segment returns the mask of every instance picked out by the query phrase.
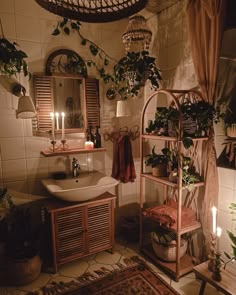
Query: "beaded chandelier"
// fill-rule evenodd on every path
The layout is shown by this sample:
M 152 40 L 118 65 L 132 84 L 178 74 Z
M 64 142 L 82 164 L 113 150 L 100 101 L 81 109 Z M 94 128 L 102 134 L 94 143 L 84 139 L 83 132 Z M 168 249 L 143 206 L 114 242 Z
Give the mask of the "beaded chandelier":
M 122 36 L 123 44 L 124 42 L 126 51 L 130 51 L 131 49 L 135 52 L 134 48 L 131 48 L 132 45 L 137 47 L 137 50 L 146 50 L 148 51 L 150 43 L 151 43 L 152 36 L 152 32 L 151 31 L 148 27 L 146 23 L 146 19 L 143 16 L 139 15 L 134 15 L 129 18 L 129 22 L 126 31 Z
M 114 21 L 122 19 L 130 16 L 136 13 L 144 8 L 147 4 L 147 0 L 35 0 L 39 5 L 48 11 L 57 15 L 73 20 L 92 23 L 102 23 Z

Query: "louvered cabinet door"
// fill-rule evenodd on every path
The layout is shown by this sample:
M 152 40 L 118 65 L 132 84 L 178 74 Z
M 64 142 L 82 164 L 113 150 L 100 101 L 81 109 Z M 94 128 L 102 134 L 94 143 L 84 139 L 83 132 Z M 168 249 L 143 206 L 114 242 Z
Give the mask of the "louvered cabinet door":
M 114 245 L 114 230 L 113 201 L 108 201 L 103 203 L 91 205 L 88 206 L 87 211 L 88 220 L 87 229 L 88 248 L 90 254 L 103 250 L 112 248 Z
M 79 207 L 73 209 L 60 211 L 55 213 L 54 222 L 55 220 L 55 240 L 56 256 L 57 264 L 61 264 L 66 262 L 71 261 L 82 256 L 86 253 L 86 243 L 85 216 L 84 211 L 85 213 L 85 207 Z

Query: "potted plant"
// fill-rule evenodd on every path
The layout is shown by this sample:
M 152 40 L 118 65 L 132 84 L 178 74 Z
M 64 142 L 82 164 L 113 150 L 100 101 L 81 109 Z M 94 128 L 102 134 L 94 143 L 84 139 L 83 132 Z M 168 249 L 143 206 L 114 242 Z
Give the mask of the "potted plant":
M 161 80 L 161 76 L 157 67 L 155 63 L 155 58 L 150 56 L 148 51 L 143 51 L 139 52 L 129 52 L 115 64 L 114 69 L 114 83 L 118 86 L 120 95 L 125 98 L 128 93 L 132 96 L 137 96 L 139 91 L 145 84 L 147 79 L 150 81 L 153 89 L 158 89 L 159 85 L 159 80 Z
M 4 228 L 3 235 L 5 238 L 6 245 L 7 267 L 7 274 L 9 282 L 15 285 L 23 285 L 29 283 L 38 277 L 41 271 L 41 267 L 42 263 L 38 253 L 38 249 L 39 237 L 40 229 L 33 227 L 30 213 L 29 208 L 15 206 L 7 214 L 4 219 Z
M 25 76 L 29 76 L 30 78 L 30 73 L 29 73 L 27 64 L 25 60 L 27 57 L 26 53 L 24 51 L 20 50 L 17 49 L 18 44 L 14 42 L 12 43 L 7 39 L 3 37 L 4 38 L 0 38 L 0 73 L 8 76 L 12 76 L 21 73 L 19 72 L 23 72 Z
M 227 252 L 224 252 L 225 255 L 228 260 L 225 264 L 224 267 L 225 268 L 228 263 L 236 260 L 236 235 L 231 231 L 227 230 L 227 233 L 229 237 L 232 244 L 231 243 L 232 250 L 232 254 L 228 254 Z M 229 208 L 232 210 L 233 210 L 232 213 L 233 215 L 236 211 L 236 203 L 231 203 Z
M 171 151 L 167 148 L 164 148 L 160 151 L 162 151 L 162 154 L 156 154 L 155 149 L 155 145 L 152 149 L 151 155 L 150 153 L 147 157 L 147 159 L 145 162 L 146 166 L 151 166 L 152 168 L 152 175 L 158 177 L 167 176 L 167 167 L 168 163 L 170 160 Z

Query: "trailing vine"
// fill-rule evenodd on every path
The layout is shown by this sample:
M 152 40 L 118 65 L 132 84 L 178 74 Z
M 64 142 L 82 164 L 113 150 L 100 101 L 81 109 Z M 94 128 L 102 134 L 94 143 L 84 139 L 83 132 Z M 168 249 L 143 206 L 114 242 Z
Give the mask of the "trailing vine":
M 52 33 L 53 36 L 59 36 L 63 31 L 66 35 L 70 35 L 71 31 L 76 31 L 81 40 L 81 46 L 88 46 L 90 52 L 94 57 L 98 56 L 102 61 L 102 67 L 98 66 L 94 60 L 86 60 L 86 65 L 89 67 L 94 66 L 102 79 L 106 84 L 110 82 L 112 83 L 111 89 L 107 90 L 118 92 L 121 97 L 124 101 L 129 96 L 137 96 L 139 91 L 144 85 L 147 79 L 150 80 L 153 89 L 156 90 L 159 86 L 158 81 L 162 79 L 159 70 L 156 66 L 154 57 L 149 56 L 149 52 L 145 51 L 139 52 L 128 52 L 126 56 L 122 58 L 118 61 L 109 55 L 100 47 L 92 41 L 84 37 L 80 32 L 81 22 L 64 18 L 58 22 L 56 27 Z M 104 68 L 112 62 L 114 63 L 113 69 L 113 73 L 110 73 Z

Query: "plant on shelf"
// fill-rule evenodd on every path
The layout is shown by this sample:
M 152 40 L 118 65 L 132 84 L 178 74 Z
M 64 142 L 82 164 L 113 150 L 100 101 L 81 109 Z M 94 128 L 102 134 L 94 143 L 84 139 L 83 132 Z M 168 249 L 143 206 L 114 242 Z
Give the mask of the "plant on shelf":
M 152 168 L 152 172 L 153 176 L 166 176 L 167 174 L 167 166 L 170 160 L 171 155 L 171 151 L 167 148 L 163 148 L 161 151 L 163 152 L 161 154 L 157 154 L 155 151 L 155 145 L 152 149 L 152 150 L 151 154 L 147 155 L 148 158 L 147 159 L 145 162 L 146 166 L 151 166 Z
M 232 244 L 231 245 L 232 249 L 232 253 L 231 255 L 226 252 L 224 252 L 225 255 L 228 260 L 225 264 L 224 267 L 225 268 L 228 263 L 236 260 L 236 235 L 231 231 L 227 230 L 227 233 L 229 237 Z M 231 203 L 229 208 L 233 211 L 230 213 L 235 214 L 236 212 L 236 203 Z
M 17 49 L 18 44 L 14 42 L 12 43 L 4 37 L 0 39 L 0 73 L 9 76 L 9 77 L 15 75 L 20 74 L 18 73 L 23 72 L 25 77 L 26 76 L 31 76 L 26 62 L 25 59 L 27 56 L 25 52 Z

